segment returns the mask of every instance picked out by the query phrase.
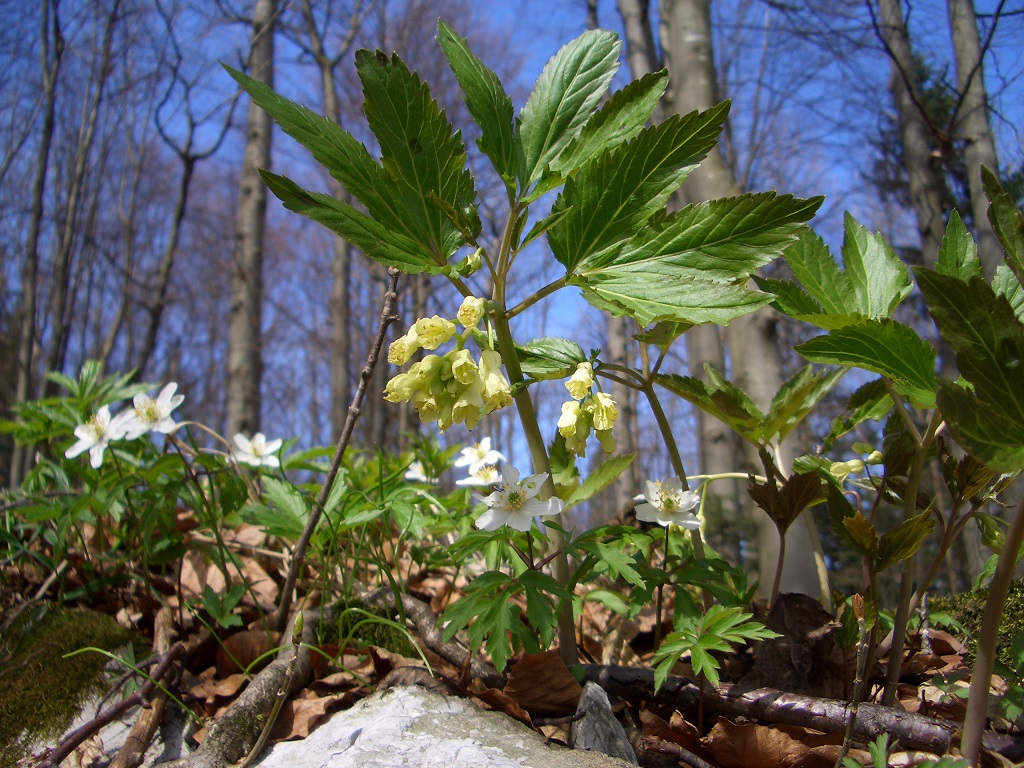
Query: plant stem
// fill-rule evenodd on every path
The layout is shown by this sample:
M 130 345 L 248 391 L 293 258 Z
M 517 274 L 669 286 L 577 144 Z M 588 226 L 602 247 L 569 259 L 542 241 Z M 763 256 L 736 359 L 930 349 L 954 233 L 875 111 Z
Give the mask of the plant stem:
M 1024 541 L 1024 501 L 1021 501 L 1008 531 L 989 590 L 989 595 L 981 626 L 961 741 L 961 754 L 973 765 L 978 765 L 983 731 L 986 722 L 991 680 L 995 659 L 995 650 L 999 635 L 999 627 L 1008 592 L 1022 541 Z
M 302 534 L 296 544 L 292 560 L 281 594 L 276 623 L 277 631 L 284 633 L 288 623 L 288 614 L 298 574 L 302 567 L 308 547 L 340 468 L 362 406 L 369 383 L 377 364 L 388 326 L 396 319 L 395 308 L 397 297 L 397 285 L 400 274 L 399 270 L 393 267 L 388 269 L 389 281 L 379 317 L 378 330 L 360 377 L 359 384 L 349 407 L 347 417 L 328 472 L 311 510 Z
M 906 624 L 909 619 L 914 588 L 915 554 L 911 554 L 904 562 L 901 577 L 899 600 L 892 630 L 893 639 L 889 651 L 889 662 L 885 689 L 882 702 L 886 706 L 892 706 L 895 700 L 899 677 L 906 631 Z M 924 436 L 917 440 L 917 445 L 907 480 L 907 484 L 904 495 L 904 519 L 909 520 L 917 514 L 928 514 L 917 512 L 917 493 L 927 453 L 942 422 L 941 414 L 936 410 L 932 415 L 928 428 Z M 902 410 L 902 402 L 897 402 L 897 408 Z M 920 435 L 915 428 L 915 437 Z

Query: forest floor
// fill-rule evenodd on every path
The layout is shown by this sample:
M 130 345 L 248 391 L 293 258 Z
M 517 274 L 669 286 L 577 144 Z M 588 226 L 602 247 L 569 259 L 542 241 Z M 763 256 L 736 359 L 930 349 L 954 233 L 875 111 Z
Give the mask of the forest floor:
M 301 591 L 304 626 L 293 633 L 303 646 L 292 648 L 292 637 L 273 631 L 273 609 L 287 558 L 258 528 L 244 526 L 224 533 L 225 544 L 237 553 L 240 573 L 252 586 L 228 616 L 187 609 L 207 593 L 227 590 L 221 570 L 208 564 L 196 549 L 183 560 L 175 578 L 114 579 L 71 607 L 116 618 L 117 625 L 134 632 L 130 655 L 160 685 L 120 675 L 110 683 L 108 711 L 130 703 L 148 702 L 140 711 L 140 739 L 150 739 L 171 693 L 196 716 L 194 739 L 205 750 L 235 762 L 262 748 L 260 723 L 273 721 L 268 740 L 301 739 L 334 711 L 349 707 L 372 692 L 396 685 L 423 685 L 469 699 L 533 726 L 554 743 L 566 743 L 583 681 L 597 680 L 611 696 L 642 767 L 790 768 L 836 765 L 845 756 L 863 765 L 913 766 L 954 755 L 970 682 L 967 649 L 952 633 L 934 627 L 912 633 L 903 652 L 896 703 L 891 708 L 878 704 L 892 654 L 869 662 L 863 704 L 852 706 L 857 679 L 858 643 L 844 649 L 837 641 L 838 621 L 816 601 L 801 595 L 783 595 L 769 612 L 764 606 L 753 606 L 767 626 L 781 635 L 720 656 L 722 683 L 714 687 L 696 678 L 684 657 L 656 692 L 650 658 L 654 650 L 656 618 L 652 610 L 626 621 L 594 601 L 585 601 L 576 629 L 582 664 L 569 669 L 556 652 L 520 655 L 501 673 L 456 639 L 445 641 L 435 618 L 450 601 L 458 599 L 465 578 L 450 572 L 417 570 L 401 552 L 394 554 L 393 575 L 407 590 L 398 597 L 390 590 L 364 591 L 358 602 L 321 604 L 321 596 L 331 592 L 330 578 L 315 573 Z M 84 615 L 54 609 L 52 598 L 58 582 L 64 595 L 89 586 L 77 582 L 73 566 L 59 580 L 22 568 L 5 572 L 0 596 L 0 681 L 10 694 L 17 669 L 41 680 L 26 658 L 73 678 L 63 667 L 80 657 L 41 660 L 40 633 L 49 621 L 63 622 L 59 655 L 104 641 L 84 631 Z M 994 719 L 985 740 L 984 764 L 1012 765 L 1024 759 L 1024 738 L 1007 722 Z M 16 686 L 16 694 L 0 698 L 0 723 L 29 723 L 25 710 L 39 707 Z M 83 731 L 35 763 L 57 765 L 65 754 L 80 754 L 91 733 Z M 255 716 L 241 726 L 207 728 L 232 708 Z M 993 701 L 1018 693 L 1005 680 L 993 678 Z M 278 693 L 288 693 L 280 712 L 271 712 Z M 200 758 L 181 765 L 207 765 Z

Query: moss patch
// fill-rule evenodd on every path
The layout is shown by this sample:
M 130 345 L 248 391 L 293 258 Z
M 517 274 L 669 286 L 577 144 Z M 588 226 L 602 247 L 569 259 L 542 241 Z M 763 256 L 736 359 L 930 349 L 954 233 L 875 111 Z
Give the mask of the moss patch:
M 965 641 L 968 651 L 966 661 L 969 665 L 973 665 L 983 615 L 988 602 L 989 590 L 987 586 L 950 597 L 928 597 L 928 612 L 946 612 L 959 621 L 968 632 Z M 1013 668 L 1011 643 L 1015 637 L 1024 630 L 1024 580 L 1018 580 L 1011 583 L 1006 602 L 1001 616 L 997 646 L 997 657 L 999 661 Z
M 416 658 L 418 654 L 404 631 L 389 624 L 385 620 L 397 621 L 397 616 L 389 614 L 387 610 L 379 606 L 371 606 L 359 601 L 339 603 L 336 607 L 339 617 L 335 624 L 322 626 L 319 631 L 321 643 L 340 643 L 347 638 L 358 647 L 377 646 L 409 658 Z
M 31 744 L 57 738 L 69 727 L 79 708 L 90 694 L 104 689 L 102 671 L 108 659 L 100 653 L 82 653 L 69 658 L 63 656 L 86 647 L 95 647 L 114 652 L 139 638 L 105 614 L 83 611 L 59 609 L 23 621 L 3 638 L 4 651 L 12 656 L 0 669 L 0 767 L 14 766 Z

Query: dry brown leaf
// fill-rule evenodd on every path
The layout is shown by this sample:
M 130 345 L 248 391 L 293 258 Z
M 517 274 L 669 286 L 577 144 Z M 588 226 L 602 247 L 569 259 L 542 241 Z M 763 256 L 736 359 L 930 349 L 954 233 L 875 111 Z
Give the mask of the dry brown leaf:
M 541 653 L 525 655 L 515 662 L 509 671 L 504 693 L 533 715 L 540 717 L 555 717 L 569 715 L 575 712 L 583 689 L 569 671 L 556 649 Z
M 478 679 L 474 679 L 467 690 L 470 696 L 485 706 L 485 708 L 502 712 L 532 727 L 532 720 L 529 713 L 524 709 L 513 699 L 497 689 L 487 687 Z
M 245 685 L 247 678 L 240 674 L 234 674 L 224 678 L 217 678 L 209 677 L 199 684 L 190 688 L 190 694 L 204 703 L 209 707 L 235 697 Z
M 330 710 L 351 706 L 357 699 L 350 693 L 334 694 L 320 697 L 304 692 L 309 695 L 287 701 L 281 708 L 280 713 L 270 735 L 272 741 L 285 741 L 305 738 L 317 724 L 325 718 Z
M 263 630 L 242 630 L 231 635 L 220 644 L 217 651 L 217 673 L 221 678 L 248 670 L 251 675 L 261 669 L 273 660 L 273 655 L 267 653 L 279 645 L 280 633 Z M 250 669 L 249 665 L 262 657 L 258 665 Z
M 646 709 L 642 709 L 640 713 L 640 719 L 643 737 L 656 739 L 673 743 L 697 754 L 702 754 L 705 750 L 699 733 L 695 726 L 685 720 L 678 711 L 674 712 L 669 722 L 665 722 L 661 717 Z
M 706 749 L 716 763 L 724 768 L 788 768 L 793 765 L 810 751 L 810 746 L 797 739 L 781 728 L 754 724 L 737 724 L 720 717 L 705 740 Z

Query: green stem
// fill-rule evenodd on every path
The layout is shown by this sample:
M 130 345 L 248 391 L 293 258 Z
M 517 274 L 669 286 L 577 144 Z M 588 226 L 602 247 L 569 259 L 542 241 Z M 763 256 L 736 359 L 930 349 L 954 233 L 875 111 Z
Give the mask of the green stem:
M 962 755 L 973 765 L 978 765 L 983 731 L 987 718 L 987 712 L 996 647 L 999 636 L 999 627 L 1021 544 L 1024 539 L 1024 500 L 1019 506 L 1005 540 L 989 590 L 989 595 L 981 626 L 960 747 Z
M 892 707 L 895 700 L 901 665 L 903 649 L 914 589 L 915 555 L 911 554 L 904 562 L 901 579 L 899 599 L 892 633 L 893 637 L 889 652 L 889 663 L 883 699 L 883 705 Z M 917 441 L 917 445 L 908 478 L 904 496 L 904 519 L 907 520 L 918 514 L 916 507 L 917 494 L 928 450 L 942 421 L 940 413 L 936 410 L 933 414 L 925 435 Z M 897 407 L 901 409 L 902 402 Z M 915 428 L 915 434 L 920 435 Z
M 519 361 L 509 323 L 509 316 L 505 309 L 505 275 L 510 263 L 510 252 L 513 234 L 522 211 L 513 203 L 506 225 L 497 259 L 497 278 L 494 284 L 492 299 L 504 310 L 494 314 L 492 321 L 500 355 L 505 366 L 535 472 L 547 474 L 541 493 L 541 498 L 552 498 L 557 496 L 546 446 Z M 548 529 L 550 548 L 558 554 L 551 561 L 551 574 L 561 586 L 568 585 L 570 578 L 568 558 L 565 553 L 564 522 L 562 514 L 543 518 L 548 522 L 555 522 L 557 527 Z M 558 618 L 559 653 L 567 665 L 575 665 L 579 659 L 576 641 L 572 602 L 568 600 L 561 603 Z
M 510 318 L 518 315 L 544 298 L 565 287 L 567 283 L 565 278 L 560 278 L 544 286 L 512 308 L 506 311 L 506 315 Z

